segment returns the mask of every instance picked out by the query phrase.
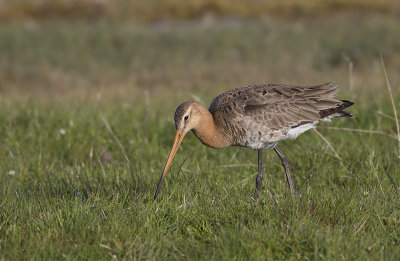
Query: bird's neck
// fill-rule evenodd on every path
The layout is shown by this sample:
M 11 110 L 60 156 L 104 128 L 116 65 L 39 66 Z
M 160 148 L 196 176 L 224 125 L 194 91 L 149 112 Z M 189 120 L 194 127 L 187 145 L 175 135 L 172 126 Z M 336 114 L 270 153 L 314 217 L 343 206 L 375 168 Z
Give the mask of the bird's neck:
M 196 128 L 193 129 L 193 132 L 198 139 L 204 144 L 210 147 L 215 148 L 223 148 L 231 145 L 228 138 L 223 134 L 222 129 L 217 126 L 214 120 L 213 116 L 208 110 L 201 106 L 197 106 L 201 114 L 201 121 Z

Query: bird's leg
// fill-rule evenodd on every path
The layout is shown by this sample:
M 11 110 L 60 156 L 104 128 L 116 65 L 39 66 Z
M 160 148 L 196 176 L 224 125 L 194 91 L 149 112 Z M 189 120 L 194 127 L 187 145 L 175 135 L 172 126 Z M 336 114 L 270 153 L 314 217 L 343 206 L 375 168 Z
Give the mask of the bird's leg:
M 258 193 L 261 187 L 262 182 L 263 178 L 262 160 L 262 149 L 258 149 L 258 173 L 256 179 L 256 188 L 254 194 L 254 199 L 257 200 L 258 200 Z
M 280 158 L 282 162 L 282 164 L 285 170 L 287 181 L 291 191 L 292 195 L 295 196 L 295 193 L 291 177 L 289 167 L 289 163 L 287 159 L 284 155 L 279 149 L 276 145 L 274 148 L 274 149 L 277 154 Z

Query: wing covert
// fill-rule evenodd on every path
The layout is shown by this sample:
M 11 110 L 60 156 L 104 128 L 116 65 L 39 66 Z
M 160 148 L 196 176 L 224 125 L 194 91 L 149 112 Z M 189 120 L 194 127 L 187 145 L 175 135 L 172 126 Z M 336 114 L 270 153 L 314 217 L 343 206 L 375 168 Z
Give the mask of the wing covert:
M 245 86 L 234 89 L 224 93 L 217 97 L 210 106 L 210 113 L 221 113 L 233 120 L 238 117 L 245 117 L 254 123 L 266 126 L 273 130 L 279 130 L 291 128 L 304 124 L 318 121 L 321 117 L 321 111 L 336 107 L 343 102 L 334 98 L 339 90 L 337 86 L 333 86 L 329 83 L 323 85 L 302 87 L 298 86 L 274 84 L 256 85 Z

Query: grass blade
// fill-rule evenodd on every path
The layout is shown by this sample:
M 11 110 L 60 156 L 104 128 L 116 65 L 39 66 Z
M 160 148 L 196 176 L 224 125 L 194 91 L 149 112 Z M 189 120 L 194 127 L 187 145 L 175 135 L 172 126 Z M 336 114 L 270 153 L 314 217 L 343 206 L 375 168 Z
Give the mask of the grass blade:
M 398 149 L 398 156 L 400 159 L 400 130 L 396 107 L 394 102 L 393 95 L 391 90 L 391 86 L 387 75 L 386 69 L 382 55 L 382 53 L 380 53 L 380 57 L 387 85 L 393 109 L 394 116 L 396 124 L 397 131 Z

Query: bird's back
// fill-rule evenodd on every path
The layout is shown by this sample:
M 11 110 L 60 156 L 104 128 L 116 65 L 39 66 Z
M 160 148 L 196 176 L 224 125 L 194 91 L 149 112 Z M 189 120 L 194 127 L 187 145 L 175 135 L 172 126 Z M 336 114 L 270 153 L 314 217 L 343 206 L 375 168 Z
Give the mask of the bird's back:
M 328 120 L 334 117 L 351 117 L 352 115 L 342 110 L 354 104 L 352 102 L 339 100 L 334 98 L 339 91 L 338 87 L 328 84 L 313 86 L 299 86 L 275 84 L 252 85 L 237 88 L 223 93 L 214 99 L 210 106 L 209 110 L 213 116 L 215 123 L 223 129 L 225 133 L 232 141 L 232 145 L 246 146 L 255 149 L 273 147 L 277 141 L 289 138 L 294 138 L 303 132 L 312 128 L 317 124 L 319 120 Z

